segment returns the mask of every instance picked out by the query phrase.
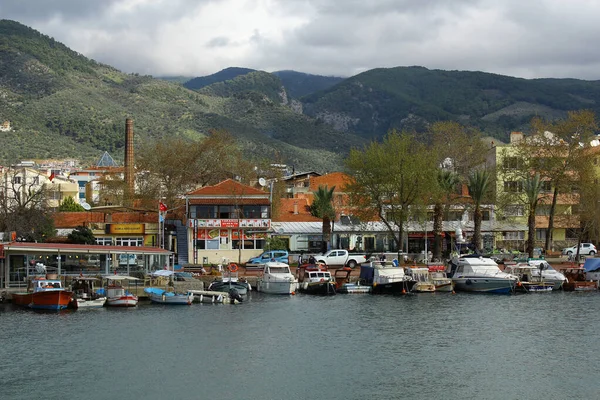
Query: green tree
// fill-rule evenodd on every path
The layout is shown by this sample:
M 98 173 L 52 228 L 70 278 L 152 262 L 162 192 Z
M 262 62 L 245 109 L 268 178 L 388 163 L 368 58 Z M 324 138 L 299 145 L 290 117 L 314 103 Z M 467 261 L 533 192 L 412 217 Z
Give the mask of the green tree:
M 474 204 L 474 226 L 473 243 L 477 251 L 481 251 L 482 247 L 482 237 L 481 233 L 482 215 L 481 205 L 488 195 L 491 187 L 491 174 L 488 170 L 480 169 L 475 171 L 469 176 L 468 183 L 469 194 L 470 194 Z
M 335 220 L 336 213 L 333 204 L 333 194 L 335 189 L 335 185 L 330 189 L 326 186 L 322 186 L 320 185 L 314 194 L 314 198 L 310 208 L 311 215 L 322 219 L 322 253 L 326 252 L 329 246 L 331 231 L 331 221 Z
M 530 176 L 523 181 L 523 191 L 526 197 L 528 213 L 528 234 L 526 250 L 528 254 L 528 257 L 532 258 L 535 245 L 535 218 L 537 206 L 540 200 L 540 195 L 542 194 L 543 186 L 543 182 L 539 173 L 535 173 L 534 175 Z
M 78 226 L 68 235 L 68 239 L 70 243 L 79 244 L 95 244 L 96 242 L 95 238 L 91 229 L 87 227 L 83 226 Z
M 277 236 L 272 236 L 268 238 L 267 237 L 265 249 L 268 250 L 285 250 L 287 249 L 287 245 L 285 241 L 279 237 Z
M 460 182 L 459 176 L 455 172 L 439 169 L 437 175 L 437 183 L 439 190 L 435 199 L 434 210 L 434 218 L 433 227 L 434 237 L 433 258 L 440 260 L 442 259 L 442 245 L 443 223 L 443 219 L 445 212 L 445 205 L 451 204 L 451 196 Z
M 78 212 L 85 211 L 85 210 L 80 204 L 76 203 L 72 196 L 68 196 L 61 202 L 59 206 L 58 211 L 63 212 Z
M 385 137 L 382 142 L 373 142 L 361 149 L 352 149 L 346 161 L 346 166 L 353 180 L 346 188 L 355 213 L 360 218 L 367 221 L 377 218 L 385 225 L 394 239 L 397 249 L 401 251 L 405 225 L 410 217 L 417 216 L 419 206 L 424 205 L 430 192 L 430 188 L 435 185 L 435 161 L 430 152 L 423 144 L 416 141 L 412 135 L 391 130 Z

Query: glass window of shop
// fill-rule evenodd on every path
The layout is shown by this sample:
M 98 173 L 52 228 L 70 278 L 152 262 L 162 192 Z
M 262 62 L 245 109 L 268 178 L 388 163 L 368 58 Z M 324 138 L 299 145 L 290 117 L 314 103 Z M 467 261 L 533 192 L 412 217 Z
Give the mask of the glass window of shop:
M 96 244 L 106 246 L 110 246 L 113 244 L 113 240 L 112 237 L 97 237 L 95 238 Z
M 143 238 L 139 237 L 119 237 L 115 239 L 115 245 L 118 246 L 129 246 L 133 247 L 138 246 L 143 246 Z

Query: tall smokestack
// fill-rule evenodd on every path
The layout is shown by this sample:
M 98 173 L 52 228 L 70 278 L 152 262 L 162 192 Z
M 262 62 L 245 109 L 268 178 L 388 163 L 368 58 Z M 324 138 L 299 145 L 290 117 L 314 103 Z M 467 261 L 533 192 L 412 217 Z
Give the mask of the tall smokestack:
M 133 120 L 127 117 L 126 122 L 126 133 L 125 152 L 124 165 L 125 187 L 124 205 L 129 207 L 133 206 L 134 182 L 134 155 L 133 140 L 134 136 L 133 131 Z

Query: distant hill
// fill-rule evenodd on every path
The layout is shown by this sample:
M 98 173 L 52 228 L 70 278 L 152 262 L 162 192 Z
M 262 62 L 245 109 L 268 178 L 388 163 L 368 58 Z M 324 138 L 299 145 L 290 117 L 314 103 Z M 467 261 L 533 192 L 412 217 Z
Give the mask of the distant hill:
M 248 157 L 265 158 L 295 165 L 297 170 L 310 169 L 325 171 L 341 168 L 343 155 L 353 146 L 363 143 L 357 135 L 337 132 L 326 124 L 296 112 L 284 104 L 279 92 L 283 88 L 277 76 L 260 72 L 226 85 L 218 82 L 213 87 L 204 87 L 201 93 L 189 90 L 178 84 L 135 74 L 125 74 L 112 67 L 90 60 L 51 38 L 14 21 L 0 20 L 0 121 L 9 120 L 15 131 L 2 133 L 2 145 L 0 149 L 0 162 L 7 163 L 24 158 L 43 158 L 76 157 L 89 162 L 97 160 L 104 151 L 110 151 L 117 161 L 122 160 L 124 141 L 124 122 L 127 117 L 133 118 L 136 143 L 148 138 L 178 135 L 195 140 L 201 138 L 211 129 L 226 129 L 237 139 Z
M 188 76 L 157 76 L 154 78 L 167 81 L 172 82 L 183 84 L 187 82 L 192 78 Z
M 511 130 L 526 129 L 532 117 L 563 118 L 568 110 L 591 109 L 600 115 L 600 82 L 569 79 L 536 79 L 530 80 L 480 72 L 431 70 L 421 67 L 398 67 L 373 69 L 347 79 L 328 89 L 302 97 L 304 114 L 320 119 L 341 131 L 357 133 L 364 137 L 380 137 L 392 128 L 414 130 L 423 133 L 432 122 L 443 120 L 454 120 L 477 127 L 490 136 L 506 140 Z
M 293 98 L 298 98 L 323 90 L 327 89 L 344 80 L 344 78 L 338 77 L 314 75 L 288 70 L 272 72 L 273 74 L 280 78 L 287 92 L 287 94 Z
M 184 83 L 185 87 L 192 90 L 197 90 L 205 87 L 215 83 L 222 82 L 233 79 L 241 75 L 245 75 L 256 70 L 251 69 L 235 67 L 229 67 L 218 72 L 207 76 L 193 78 Z

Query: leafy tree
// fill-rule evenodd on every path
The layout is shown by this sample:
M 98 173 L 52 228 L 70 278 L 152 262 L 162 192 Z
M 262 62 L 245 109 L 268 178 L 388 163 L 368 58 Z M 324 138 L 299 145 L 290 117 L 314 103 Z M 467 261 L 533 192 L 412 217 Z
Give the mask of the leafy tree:
M 285 241 L 277 236 L 271 236 L 273 237 L 269 237 L 266 241 L 266 250 L 283 250 L 287 249 L 287 245 Z
M 523 181 L 523 190 L 527 201 L 528 223 L 528 233 L 527 246 L 526 250 L 530 258 L 532 258 L 535 245 L 535 218 L 537 206 L 540 200 L 540 196 L 542 193 L 543 183 L 538 172 Z
M 95 237 L 91 229 L 87 227 L 83 226 L 78 226 L 68 235 L 68 239 L 70 243 L 79 244 L 89 244 L 91 245 L 96 243 Z
M 76 203 L 72 196 L 68 196 L 61 202 L 59 206 L 58 211 L 63 212 L 78 212 L 85 211 L 85 210 L 80 204 Z
M 474 226 L 473 243 L 477 251 L 482 250 L 482 237 L 481 233 L 482 215 L 481 205 L 488 195 L 491 187 L 491 174 L 488 170 L 480 169 L 475 171 L 469 176 L 468 185 L 469 192 L 474 204 Z
M 438 195 L 435 200 L 434 209 L 434 221 L 433 225 L 434 239 L 433 258 L 440 260 L 442 259 L 442 244 L 443 224 L 443 220 L 445 208 L 444 205 L 450 204 L 451 196 L 460 182 L 459 176 L 455 173 L 447 170 L 439 169 L 437 176 L 437 183 L 439 190 Z
M 423 144 L 416 141 L 410 134 L 404 132 L 390 131 L 382 142 L 372 142 L 361 150 L 353 149 L 346 160 L 346 166 L 353 180 L 346 188 L 349 195 L 355 214 L 363 220 L 372 220 L 376 218 L 382 221 L 394 239 L 397 249 L 401 251 L 405 225 L 409 218 L 418 214 L 418 208 L 424 204 L 431 188 L 435 183 L 435 161 L 428 150 Z
M 333 204 L 333 194 L 335 189 L 335 185 L 330 189 L 326 186 L 322 186 L 320 185 L 314 194 L 314 198 L 310 208 L 311 215 L 322 219 L 322 235 L 323 237 L 321 249 L 323 253 L 327 251 L 330 242 L 331 228 L 331 221 L 335 220 L 336 213 Z

